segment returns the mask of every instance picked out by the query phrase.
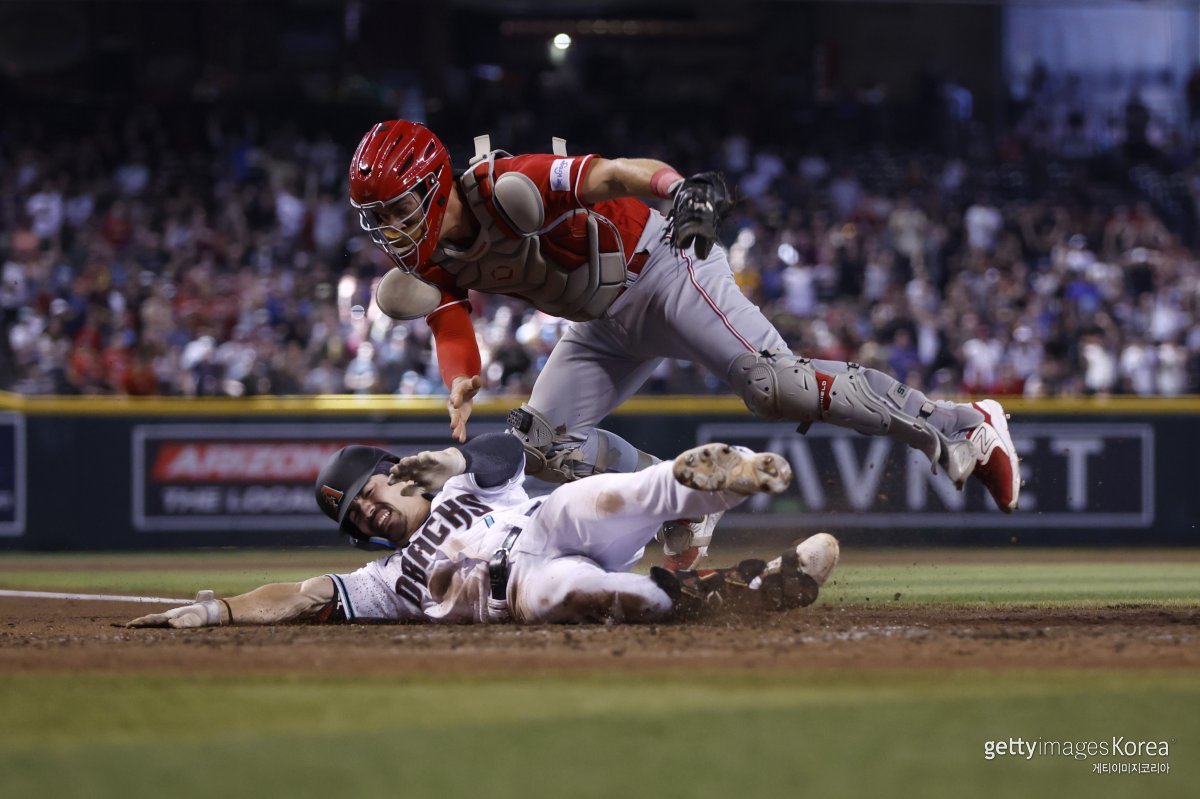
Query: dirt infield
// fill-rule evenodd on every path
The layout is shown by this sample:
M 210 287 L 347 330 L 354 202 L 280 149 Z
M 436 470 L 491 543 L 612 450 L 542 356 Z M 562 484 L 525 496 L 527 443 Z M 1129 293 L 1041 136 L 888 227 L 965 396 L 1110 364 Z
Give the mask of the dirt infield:
M 822 606 L 748 619 L 723 618 L 699 623 L 637 626 L 515 627 L 459 627 L 400 625 L 229 627 L 188 631 L 123 629 L 113 625 L 157 607 L 114 602 L 0 598 L 0 674 L 37 671 L 214 673 L 527 674 L 532 671 L 737 671 L 827 669 L 1192 669 L 1200 667 L 1200 608 L 1118 606 L 1088 610 L 1007 609 L 849 608 Z

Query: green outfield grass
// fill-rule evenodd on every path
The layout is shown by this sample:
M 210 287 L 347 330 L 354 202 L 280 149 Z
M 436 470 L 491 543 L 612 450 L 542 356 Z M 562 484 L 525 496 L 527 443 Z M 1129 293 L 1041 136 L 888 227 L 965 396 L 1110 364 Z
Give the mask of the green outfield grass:
M 9 676 L 0 681 L 0 797 L 113 797 L 466 797 L 803 797 L 1194 796 L 1195 747 L 1200 738 L 1200 682 L 1195 675 L 1103 673 L 945 673 L 839 673 L 668 676 L 618 676 L 383 680 L 209 677 L 184 680 L 141 676 Z M 986 740 L 1111 740 L 1167 740 L 1168 757 L 1131 759 L 1170 763 L 1169 775 L 1104 775 L 1092 773 L 1092 761 L 1059 757 L 983 759 Z
M 413 797 L 443 799 L 458 797 L 723 797 L 926 797 L 1194 797 L 1200 729 L 1200 674 L 1186 672 L 889 670 L 671 674 L 603 673 L 590 674 L 532 673 L 527 676 L 397 677 L 97 674 L 12 674 L 0 676 L 0 797 Z M 1200 558 L 1189 552 L 921 551 L 849 552 L 819 601 L 829 606 L 1194 605 L 1200 603 Z M 269 582 L 353 569 L 369 556 L 340 549 L 323 551 L 0 555 L 0 587 L 188 597 L 199 587 L 233 594 Z M 1167 758 L 985 758 L 987 740 L 1107 741 L 1112 739 L 1168 741 Z M 1167 762 L 1169 775 L 1094 774 L 1092 762 Z M 731 561 L 748 553 L 721 552 L 713 562 Z
M 1187 552 L 1133 553 L 1126 560 L 1110 551 L 1081 551 L 1068 561 L 1061 550 L 979 551 L 918 550 L 910 553 L 847 552 L 831 583 L 822 592 L 822 603 L 852 606 L 892 603 L 913 606 L 1100 606 L 1118 604 L 1158 604 L 1170 606 L 1200 605 L 1200 559 Z M 199 588 L 209 588 L 226 595 L 242 592 L 268 582 L 299 580 L 328 571 L 350 571 L 369 558 L 360 553 L 340 549 L 281 553 L 225 551 L 177 554 L 90 554 L 0 555 L 0 588 L 54 590 L 189 597 Z M 712 563 L 732 562 L 750 552 L 715 552 Z
M 822 593 L 823 602 L 847 606 L 881 602 L 909 605 L 987 606 L 1010 605 L 1049 607 L 1081 607 L 1123 604 L 1200 605 L 1200 562 L 1070 563 L 1021 563 L 972 563 L 904 565 L 888 564 L 855 566 L 850 563 L 838 569 L 832 582 Z

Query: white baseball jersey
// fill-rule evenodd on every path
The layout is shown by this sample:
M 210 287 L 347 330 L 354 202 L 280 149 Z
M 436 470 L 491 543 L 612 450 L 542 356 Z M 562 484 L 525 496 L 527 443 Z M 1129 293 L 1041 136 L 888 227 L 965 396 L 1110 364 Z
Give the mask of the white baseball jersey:
M 514 528 L 522 528 L 511 549 L 507 597 L 513 620 L 524 623 L 648 620 L 665 617 L 672 607 L 669 597 L 646 576 L 629 573 L 663 520 L 723 511 L 747 499 L 746 495 L 690 489 L 674 480 L 671 461 L 635 473 L 598 475 L 561 486 L 546 498 L 530 499 L 524 490 L 523 462 L 507 482 L 492 488 L 481 487 L 470 473 L 450 479 L 434 500 L 430 516 L 404 550 L 371 563 L 350 574 L 331 575 L 347 621 L 434 621 L 470 623 L 495 621 L 488 613 L 489 580 L 486 565 Z
M 513 527 L 527 527 L 539 500 L 530 500 L 523 487 L 523 465 L 509 481 L 491 488 L 480 487 L 470 473 L 449 479 L 432 503 L 430 515 L 403 550 L 367 564 L 351 574 L 331 574 L 347 621 L 420 621 L 429 620 L 464 623 L 487 621 L 486 602 L 489 591 L 487 564 Z

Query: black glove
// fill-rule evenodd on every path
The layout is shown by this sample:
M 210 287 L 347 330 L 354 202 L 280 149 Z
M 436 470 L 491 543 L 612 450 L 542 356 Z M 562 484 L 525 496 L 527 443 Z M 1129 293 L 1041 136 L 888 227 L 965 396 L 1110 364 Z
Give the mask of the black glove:
M 671 224 L 670 239 L 673 248 L 681 252 L 694 244 L 697 256 L 701 259 L 707 258 L 718 238 L 718 231 L 722 216 L 733 206 L 723 176 L 716 172 L 703 172 L 688 178 L 677 188 L 673 196 L 673 206 L 668 218 Z

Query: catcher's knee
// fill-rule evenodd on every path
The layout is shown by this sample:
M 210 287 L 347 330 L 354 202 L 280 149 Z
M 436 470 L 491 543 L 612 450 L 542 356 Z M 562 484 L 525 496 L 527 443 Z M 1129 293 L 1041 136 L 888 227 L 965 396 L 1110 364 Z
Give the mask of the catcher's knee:
M 796 357 L 788 351 L 770 352 L 747 352 L 735 359 L 729 374 L 730 385 L 743 399 L 749 410 L 758 415 L 771 420 L 791 420 L 808 423 L 821 419 L 822 389 L 815 369 L 810 361 Z
M 526 454 L 526 474 L 549 482 L 564 483 L 597 474 L 612 472 L 633 472 L 656 463 L 658 459 L 639 451 L 623 439 L 610 432 L 594 428 L 581 440 L 567 434 L 564 427 L 556 427 L 537 410 L 526 404 L 510 412 L 508 418 L 508 432 L 522 441 Z
M 895 412 L 870 386 L 866 378 L 866 370 L 856 364 L 847 364 L 844 372 L 827 374 L 818 370 L 810 360 L 797 357 L 786 351 L 745 353 L 735 360 L 730 372 L 730 384 L 742 397 L 748 408 L 756 414 L 772 420 L 789 420 L 799 422 L 802 430 L 816 421 L 825 421 L 868 434 L 879 435 L 887 433 Z

